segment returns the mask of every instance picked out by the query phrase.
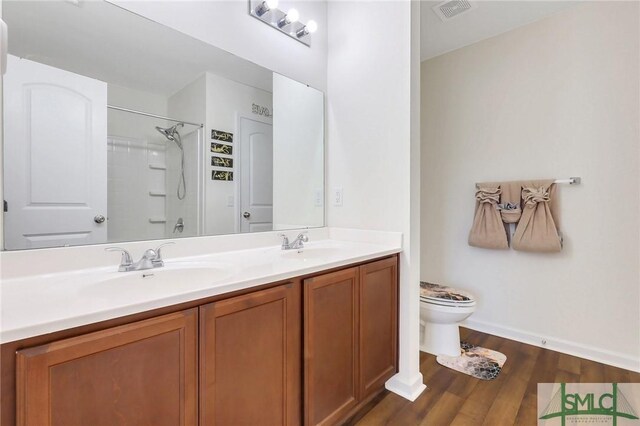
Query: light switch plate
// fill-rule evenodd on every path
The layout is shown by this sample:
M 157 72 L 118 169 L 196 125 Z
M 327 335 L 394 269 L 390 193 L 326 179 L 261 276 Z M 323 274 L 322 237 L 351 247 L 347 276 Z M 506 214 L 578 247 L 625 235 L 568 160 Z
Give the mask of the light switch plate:
M 336 187 L 333 191 L 333 205 L 339 207 L 343 206 L 343 189 L 340 187 Z
M 316 189 L 314 193 L 314 201 L 315 207 L 322 207 L 323 203 L 323 191 L 320 189 Z

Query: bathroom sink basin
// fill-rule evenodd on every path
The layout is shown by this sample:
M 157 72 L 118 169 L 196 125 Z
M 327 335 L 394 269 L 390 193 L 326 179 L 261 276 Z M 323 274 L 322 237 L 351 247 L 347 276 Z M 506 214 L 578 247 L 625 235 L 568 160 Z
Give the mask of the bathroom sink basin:
M 282 252 L 282 258 L 302 260 L 304 261 L 311 260 L 322 259 L 333 256 L 338 253 L 340 249 L 335 247 L 305 247 L 298 250 L 288 250 Z
M 83 287 L 79 292 L 82 296 L 105 297 L 111 297 L 116 293 L 131 295 L 143 293 L 149 294 L 155 291 L 169 292 L 173 289 L 180 291 L 187 289 L 198 289 L 208 287 L 228 277 L 231 273 L 224 268 L 218 267 L 204 263 L 186 263 L 182 264 L 169 264 L 164 267 L 139 271 L 125 272 L 113 272 L 95 282 Z

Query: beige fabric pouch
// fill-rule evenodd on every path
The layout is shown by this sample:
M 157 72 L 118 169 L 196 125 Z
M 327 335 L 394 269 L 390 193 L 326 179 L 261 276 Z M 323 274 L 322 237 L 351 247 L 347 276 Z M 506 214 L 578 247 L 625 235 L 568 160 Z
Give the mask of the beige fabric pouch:
M 522 186 L 523 212 L 512 239 L 512 248 L 516 250 L 536 252 L 559 252 L 562 248 L 561 240 L 557 228 L 551 209 L 551 202 L 554 197 L 555 185 L 552 180 L 530 182 Z
M 473 224 L 469 234 L 468 243 L 470 246 L 493 249 L 509 249 L 506 232 L 497 205 L 500 200 L 501 189 L 498 187 L 492 187 L 480 186 L 476 193 L 476 206 Z

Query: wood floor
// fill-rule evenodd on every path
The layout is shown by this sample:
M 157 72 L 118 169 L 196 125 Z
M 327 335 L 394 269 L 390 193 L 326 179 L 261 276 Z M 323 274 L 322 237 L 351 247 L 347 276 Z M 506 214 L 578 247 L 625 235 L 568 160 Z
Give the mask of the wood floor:
M 536 425 L 536 401 L 537 383 L 576 382 L 590 383 L 609 382 L 623 383 L 640 382 L 640 374 L 587 360 L 463 328 L 461 332 L 462 339 L 470 343 L 502 352 L 508 357 L 500 375 L 494 381 L 483 381 L 436 364 L 435 356 L 421 353 L 421 372 L 428 387 L 418 399 L 412 403 L 387 391 L 352 418 L 348 424 L 362 426 L 377 425 L 424 425 L 435 426 L 458 425 Z

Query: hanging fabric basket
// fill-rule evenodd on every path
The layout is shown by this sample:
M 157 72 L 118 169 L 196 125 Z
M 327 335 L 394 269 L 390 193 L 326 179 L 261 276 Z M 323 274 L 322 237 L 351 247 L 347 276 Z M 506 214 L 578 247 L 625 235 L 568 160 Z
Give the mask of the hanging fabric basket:
M 469 234 L 468 243 L 470 246 L 493 249 L 508 249 L 508 243 L 505 229 L 498 206 L 500 199 L 501 189 L 498 187 L 480 187 L 476 193 L 476 206 L 473 224 Z
M 559 235 L 555 221 L 551 212 L 550 204 L 555 188 L 553 180 L 539 182 L 535 185 L 522 187 L 522 197 L 524 204 L 522 215 L 512 239 L 512 247 L 516 250 L 538 252 L 559 252 L 562 248 L 561 239 Z

